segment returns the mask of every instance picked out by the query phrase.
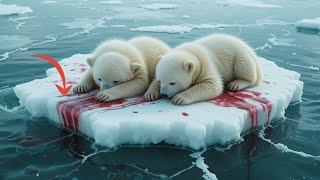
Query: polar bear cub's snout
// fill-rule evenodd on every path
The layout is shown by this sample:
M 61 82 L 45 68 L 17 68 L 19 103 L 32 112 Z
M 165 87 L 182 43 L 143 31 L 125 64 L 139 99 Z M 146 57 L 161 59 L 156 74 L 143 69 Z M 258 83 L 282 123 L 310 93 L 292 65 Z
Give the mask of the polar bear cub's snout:
M 176 52 L 172 52 L 162 57 L 157 66 L 156 71 L 156 78 L 160 84 L 160 92 L 161 96 L 171 98 L 176 94 L 186 89 L 191 86 L 192 80 L 192 75 L 194 71 L 195 65 L 193 61 L 192 62 L 192 57 L 189 56 L 184 53 Z

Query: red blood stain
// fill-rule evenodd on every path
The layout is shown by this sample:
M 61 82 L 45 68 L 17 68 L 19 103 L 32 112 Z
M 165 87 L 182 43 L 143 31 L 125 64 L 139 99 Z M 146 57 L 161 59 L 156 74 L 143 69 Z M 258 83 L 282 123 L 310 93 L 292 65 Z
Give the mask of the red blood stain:
M 80 68 L 80 72 L 85 72 L 87 69 L 88 68 Z
M 78 83 L 74 81 L 71 81 L 67 82 L 67 84 L 76 84 Z
M 190 115 L 186 112 L 182 112 L 182 115 L 184 116 L 188 116 Z
M 225 92 L 217 98 L 213 100 L 209 101 L 210 102 L 216 105 L 226 107 L 234 107 L 239 109 L 246 110 L 249 114 L 249 116 L 251 121 L 251 125 L 252 129 L 257 128 L 258 122 L 258 114 L 259 112 L 256 104 L 250 104 L 253 103 L 249 101 L 254 101 L 259 104 L 262 108 L 264 112 L 267 112 L 267 123 L 269 126 L 270 120 L 270 116 L 272 108 L 272 104 L 269 100 L 264 97 L 261 96 L 262 94 L 258 92 L 252 91 L 240 91 L 238 92 Z
M 124 99 L 117 100 L 108 102 L 98 102 L 96 101 L 94 96 L 92 95 L 87 95 L 75 98 L 69 98 L 65 100 L 57 102 L 57 107 L 60 117 L 61 120 L 62 118 L 62 124 L 67 127 L 74 130 L 79 131 L 79 122 L 81 113 L 85 112 L 90 110 L 103 108 L 105 110 L 115 110 L 125 108 L 127 107 L 145 103 L 146 101 L 141 97 L 135 99 L 135 100 L 131 101 L 127 101 Z

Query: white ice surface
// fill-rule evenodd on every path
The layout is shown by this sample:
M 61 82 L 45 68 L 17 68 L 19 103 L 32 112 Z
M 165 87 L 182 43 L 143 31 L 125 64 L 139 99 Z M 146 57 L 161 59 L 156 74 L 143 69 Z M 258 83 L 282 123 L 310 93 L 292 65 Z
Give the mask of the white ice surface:
M 175 9 L 179 7 L 175 4 L 159 3 L 152 3 L 154 4 L 138 5 L 138 7 L 150 10 L 154 10 L 165 9 Z
M 78 130 L 82 133 L 92 138 L 99 144 L 110 147 L 127 143 L 132 144 L 141 144 L 158 143 L 162 141 L 171 144 L 180 145 L 196 149 L 213 144 L 224 144 L 241 140 L 241 135 L 247 132 L 252 128 L 251 120 L 248 111 L 232 107 L 222 107 L 209 102 L 204 102 L 186 106 L 177 106 L 170 104 L 168 100 L 164 99 L 153 102 L 143 102 L 140 97 L 136 98 L 127 99 L 119 104 L 114 104 L 110 107 L 96 108 L 82 112 L 79 117 L 79 123 Z M 22 105 L 25 106 L 32 115 L 38 117 L 46 117 L 52 121 L 59 124 L 64 124 L 61 114 L 71 112 L 72 117 L 68 119 L 76 118 L 73 113 L 78 112 L 80 108 L 93 107 L 86 104 L 74 102 L 75 108 L 71 108 L 68 106 L 60 106 L 60 112 L 57 108 L 57 104 L 63 100 L 68 100 L 67 104 L 71 102 L 71 99 L 78 99 L 85 96 L 72 96 L 64 97 L 60 96 L 54 85 L 55 81 L 62 82 L 55 69 L 48 69 L 46 73 L 48 77 L 43 79 L 39 79 L 15 86 L 14 90 Z M 291 102 L 297 102 L 301 100 L 303 82 L 299 81 L 300 74 L 281 68 L 272 62 L 261 58 L 264 76 L 264 82 L 257 87 L 247 89 L 250 91 L 260 92 L 264 98 L 268 100 L 272 106 L 270 116 L 270 120 L 278 119 L 284 116 L 284 112 Z M 73 80 L 75 84 L 83 74 L 84 68 L 86 68 L 86 58 L 91 55 L 84 55 L 78 54 L 60 61 L 60 62 L 66 74 L 68 83 Z M 268 119 L 268 113 L 259 102 L 251 99 L 243 99 L 250 105 L 254 105 L 257 111 L 258 117 L 258 126 L 261 127 L 267 123 Z
M 311 29 L 320 30 L 320 17 L 318 17 L 314 19 L 304 19 L 297 22 L 296 23 L 296 27 L 299 28 Z
M 34 11 L 29 7 L 27 6 L 19 6 L 15 4 L 4 4 L 0 3 L 0 15 L 10 15 L 21 14 L 30 13 Z

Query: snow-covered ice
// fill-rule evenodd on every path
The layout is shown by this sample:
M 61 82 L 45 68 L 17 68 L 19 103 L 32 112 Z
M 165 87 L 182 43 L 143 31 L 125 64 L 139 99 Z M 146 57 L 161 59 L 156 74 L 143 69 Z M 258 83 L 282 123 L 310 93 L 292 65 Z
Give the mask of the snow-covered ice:
M 154 3 L 154 4 L 138 5 L 138 7 L 150 10 L 154 10 L 165 9 L 175 9 L 179 7 L 175 4 L 159 3 Z
M 226 6 L 226 5 L 231 6 L 243 6 L 248 7 L 265 8 L 282 8 L 282 6 L 271 4 L 267 4 L 259 1 L 253 0 L 225 0 L 223 1 L 217 1 L 218 4 Z
M 318 18 L 310 19 L 304 19 L 297 22 L 296 23 L 296 27 L 299 28 L 311 29 L 320 30 L 320 17 L 316 17 Z
M 108 103 L 97 103 L 94 99 L 94 92 L 86 95 L 77 95 L 61 96 L 53 84 L 61 81 L 55 69 L 48 69 L 46 73 L 48 77 L 17 85 L 14 90 L 21 103 L 34 117 L 46 117 L 50 120 L 93 138 L 97 144 L 112 147 L 123 144 L 143 144 L 158 143 L 163 141 L 170 144 L 186 146 L 195 149 L 206 147 L 212 144 L 226 144 L 242 140 L 241 135 L 248 132 L 253 128 L 261 127 L 276 119 L 282 118 L 286 109 L 291 102 L 297 102 L 301 100 L 303 84 L 299 79 L 300 75 L 295 72 L 283 69 L 272 62 L 261 58 L 264 76 L 263 82 L 259 86 L 235 93 L 226 92 L 215 100 L 184 106 L 176 106 L 171 104 L 165 99 L 153 102 L 147 102 L 141 97 L 120 100 Z M 87 68 L 86 59 L 89 55 L 78 54 L 60 61 L 67 76 L 67 84 L 76 84 Z
M 33 12 L 33 11 L 30 7 L 26 6 L 19 6 L 15 4 L 4 4 L 0 3 L 0 15 L 13 15 L 29 13 Z

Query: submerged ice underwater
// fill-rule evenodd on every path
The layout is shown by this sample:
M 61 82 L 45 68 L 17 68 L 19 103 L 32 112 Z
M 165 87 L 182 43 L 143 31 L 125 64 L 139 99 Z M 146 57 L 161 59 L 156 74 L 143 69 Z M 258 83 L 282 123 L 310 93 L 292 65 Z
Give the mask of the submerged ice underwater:
M 26 2 L 1 0 L 0 5 L 0 65 L 0 153 L 0 179 L 86 179 L 94 176 L 99 179 L 236 179 L 317 179 L 320 175 L 318 170 L 320 164 L 319 113 L 320 109 L 319 78 L 320 55 L 318 10 L 320 6 L 319 1 L 298 2 L 286 0 L 282 2 L 258 1 L 188 1 L 184 2 L 112 1 L 50 1 L 34 0 Z M 33 58 L 37 54 L 45 54 L 57 59 L 64 70 L 68 85 L 75 85 L 87 67 L 86 59 L 97 45 L 106 38 L 115 37 L 126 39 L 142 35 L 149 35 L 162 40 L 172 47 L 214 33 L 227 33 L 241 38 L 252 47 L 260 58 L 263 71 L 263 80 L 259 86 L 235 93 L 225 93 L 215 100 L 186 106 L 174 106 L 165 99 L 153 102 L 147 102 L 141 97 L 116 101 L 111 103 L 96 103 L 93 93 L 76 97 L 60 96 L 54 84 L 61 84 L 61 79 L 56 70 L 48 63 Z M 271 128 L 249 132 L 251 128 L 261 127 L 271 121 Z

